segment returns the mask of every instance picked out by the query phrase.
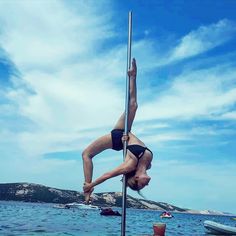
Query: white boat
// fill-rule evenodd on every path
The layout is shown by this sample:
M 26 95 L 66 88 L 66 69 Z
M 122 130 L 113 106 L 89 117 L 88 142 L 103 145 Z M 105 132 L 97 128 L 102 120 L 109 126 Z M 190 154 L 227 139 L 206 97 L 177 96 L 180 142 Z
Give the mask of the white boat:
M 163 212 L 160 216 L 160 218 L 172 218 L 173 216 L 173 214 L 172 216 L 170 212 L 165 212 L 167 211 Z
M 229 226 L 212 221 L 206 220 L 208 221 L 204 221 L 204 226 L 206 229 L 208 233 L 214 234 L 229 235 L 236 235 L 236 227 Z
M 87 204 L 79 203 L 73 202 L 75 203 L 69 203 L 65 205 L 71 208 L 88 209 L 92 209 L 97 210 L 99 209 L 99 207 L 91 204 Z
M 65 209 L 69 209 L 70 207 L 65 204 L 57 204 L 52 206 L 54 207 L 52 208 Z
M 173 218 L 173 216 L 163 215 L 165 216 L 160 216 L 160 218 Z

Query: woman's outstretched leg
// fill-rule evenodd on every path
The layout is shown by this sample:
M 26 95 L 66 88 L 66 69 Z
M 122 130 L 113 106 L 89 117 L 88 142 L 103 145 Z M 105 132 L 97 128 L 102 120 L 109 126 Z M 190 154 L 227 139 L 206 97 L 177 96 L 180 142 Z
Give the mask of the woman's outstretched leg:
M 112 148 L 112 145 L 111 134 L 107 134 L 99 138 L 92 143 L 83 151 L 82 155 L 83 161 L 83 165 L 84 173 L 85 183 L 90 183 L 92 182 L 93 170 L 93 165 L 92 158 L 96 155 L 105 150 L 108 149 Z M 88 202 L 92 191 L 88 193 L 84 193 L 85 195 L 85 201 Z
M 129 105 L 128 124 L 128 129 L 130 132 L 133 123 L 138 106 L 137 101 L 137 91 L 136 82 L 137 68 L 135 59 L 133 59 L 132 62 L 132 67 L 128 72 L 129 79 L 130 83 L 129 98 Z M 117 122 L 114 128 L 115 129 L 124 129 L 125 125 L 125 113 L 123 113 Z

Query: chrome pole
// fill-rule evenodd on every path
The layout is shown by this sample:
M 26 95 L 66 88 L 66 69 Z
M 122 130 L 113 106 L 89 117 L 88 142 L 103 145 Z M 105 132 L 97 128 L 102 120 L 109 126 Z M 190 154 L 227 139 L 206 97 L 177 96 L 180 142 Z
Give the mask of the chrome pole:
M 127 176 L 123 175 L 123 179 L 122 196 L 122 213 L 121 232 L 121 236 L 125 236 L 126 230 L 126 208 L 127 188 L 127 182 L 126 177 Z M 127 56 L 127 72 L 131 67 L 131 50 L 132 30 L 132 13 L 130 10 L 128 17 L 128 37 Z M 125 123 L 124 132 L 127 136 L 128 132 L 128 124 L 129 104 L 129 95 L 130 83 L 128 74 L 126 73 L 126 90 L 125 109 Z M 127 149 L 127 141 L 124 142 L 123 156 L 123 160 L 125 160 Z

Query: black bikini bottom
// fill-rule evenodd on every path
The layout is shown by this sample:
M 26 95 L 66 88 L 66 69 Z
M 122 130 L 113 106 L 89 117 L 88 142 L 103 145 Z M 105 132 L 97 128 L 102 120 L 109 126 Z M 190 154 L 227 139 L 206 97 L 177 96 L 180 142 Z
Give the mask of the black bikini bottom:
M 112 145 L 112 149 L 118 151 L 122 150 L 123 148 L 122 138 L 124 131 L 124 129 L 114 129 L 111 131 Z

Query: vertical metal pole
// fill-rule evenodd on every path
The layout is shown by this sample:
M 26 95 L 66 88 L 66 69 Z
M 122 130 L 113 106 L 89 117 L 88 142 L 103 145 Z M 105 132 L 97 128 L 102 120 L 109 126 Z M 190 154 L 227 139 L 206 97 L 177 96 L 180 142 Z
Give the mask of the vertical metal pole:
M 122 198 L 122 213 L 121 232 L 121 236 L 125 236 L 126 226 L 126 198 L 127 192 L 126 194 L 127 186 L 127 182 L 125 174 L 123 177 Z M 127 56 L 127 73 L 131 66 L 131 50 L 132 30 L 132 13 L 130 10 L 128 17 L 128 37 Z M 129 77 L 126 72 L 126 91 L 125 110 L 125 127 L 124 132 L 127 136 L 128 132 L 128 124 L 129 104 L 129 90 L 130 84 Z M 127 141 L 124 142 L 123 159 L 125 160 L 127 149 Z

